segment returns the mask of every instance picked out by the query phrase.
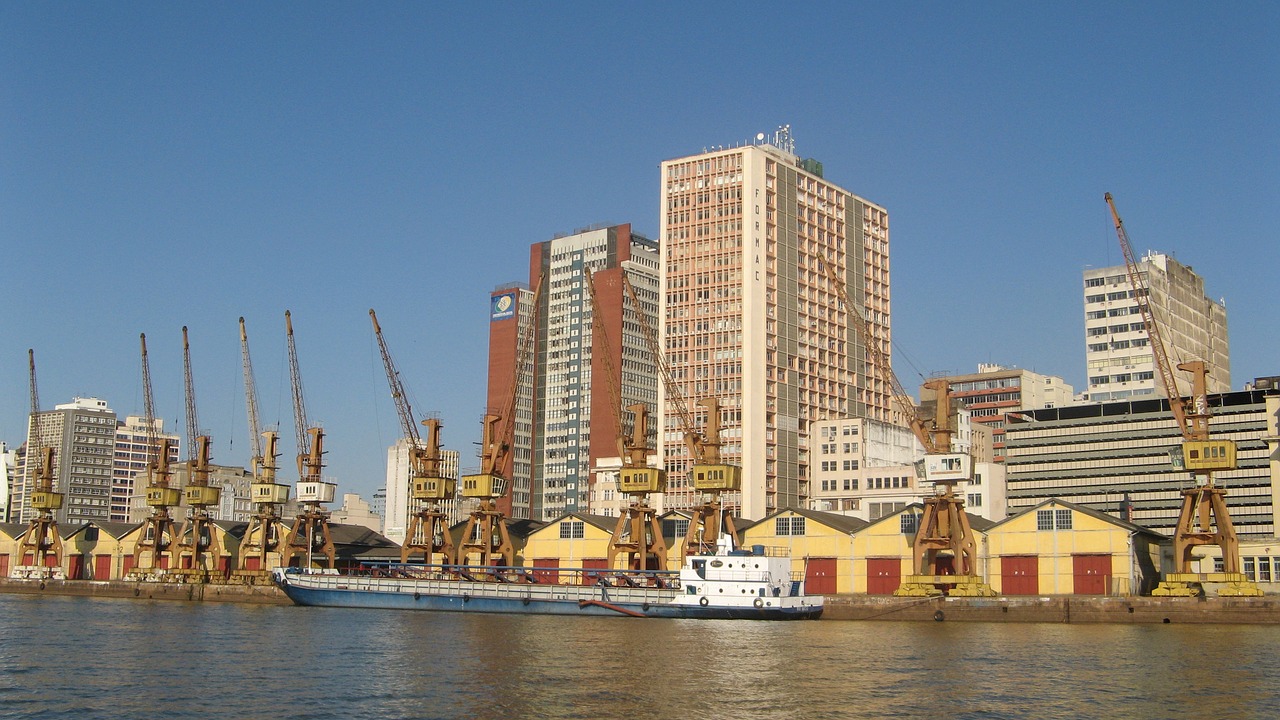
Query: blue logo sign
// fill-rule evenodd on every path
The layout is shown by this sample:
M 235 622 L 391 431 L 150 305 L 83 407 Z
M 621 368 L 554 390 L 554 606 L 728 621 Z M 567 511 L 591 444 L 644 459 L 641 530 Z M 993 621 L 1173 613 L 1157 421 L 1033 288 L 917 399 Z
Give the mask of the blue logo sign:
M 491 320 L 499 320 L 514 317 L 516 305 L 516 293 L 510 292 L 491 297 Z

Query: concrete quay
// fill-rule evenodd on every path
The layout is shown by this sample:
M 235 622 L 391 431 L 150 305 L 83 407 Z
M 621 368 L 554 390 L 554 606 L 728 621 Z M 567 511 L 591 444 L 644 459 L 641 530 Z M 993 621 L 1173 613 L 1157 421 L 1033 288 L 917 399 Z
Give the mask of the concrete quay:
M 60 595 L 69 596 L 186 601 L 221 602 L 286 605 L 292 602 L 274 585 L 246 585 L 144 582 L 71 580 L 28 580 L 0 579 L 0 593 Z
M 1280 624 L 1280 595 L 1249 598 L 1208 597 L 1202 598 L 1163 597 L 1055 596 L 941 597 L 923 598 L 851 595 L 826 596 L 822 620 L 973 622 L 1110 623 L 1144 624 Z

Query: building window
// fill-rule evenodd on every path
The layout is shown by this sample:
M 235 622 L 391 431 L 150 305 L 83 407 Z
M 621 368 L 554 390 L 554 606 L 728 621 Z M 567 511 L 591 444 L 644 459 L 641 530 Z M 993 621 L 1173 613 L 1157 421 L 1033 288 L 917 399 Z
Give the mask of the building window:
M 1056 529 L 1061 530 L 1072 530 L 1072 513 L 1070 510 L 1060 509 L 1055 511 L 1055 521 Z
M 1243 573 L 1249 581 L 1256 581 L 1255 570 L 1255 559 L 1251 557 L 1242 558 L 1243 566 Z
M 905 513 L 900 516 L 900 529 L 902 534 L 907 535 L 915 535 L 918 529 L 918 516 L 913 513 Z
M 579 539 L 584 537 L 584 521 L 565 521 L 560 524 L 560 539 Z
M 688 519 L 679 518 L 675 519 L 669 519 L 663 520 L 663 532 L 665 536 L 677 538 L 686 536 L 688 531 L 689 523 Z
M 1053 511 L 1049 510 L 1041 510 L 1037 512 L 1037 531 L 1048 531 L 1054 529 L 1053 522 Z
M 775 535 L 780 536 L 801 536 L 805 535 L 805 518 L 801 516 L 791 516 L 789 517 L 781 517 L 775 518 Z
M 977 508 L 982 506 L 982 494 L 967 494 L 966 503 L 968 506 Z
M 1264 557 L 1260 557 L 1257 564 L 1258 578 L 1258 582 L 1271 582 L 1271 562 L 1270 558 Z

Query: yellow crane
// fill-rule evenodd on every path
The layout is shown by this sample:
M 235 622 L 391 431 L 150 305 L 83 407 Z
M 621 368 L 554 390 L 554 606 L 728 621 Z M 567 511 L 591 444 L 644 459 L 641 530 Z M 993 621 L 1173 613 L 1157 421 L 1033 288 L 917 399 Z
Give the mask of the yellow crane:
M 152 508 L 152 513 L 145 520 L 133 553 L 133 576 L 139 579 L 158 580 L 166 571 L 167 560 L 164 556 L 177 536 L 177 525 L 168 510 L 180 504 L 180 491 L 170 486 L 171 471 L 170 462 L 171 447 L 169 438 L 161 438 L 157 426 L 145 334 L 140 334 L 145 421 L 148 439 L 146 504 Z
M 327 568 L 334 569 L 336 564 L 336 553 L 329 526 L 330 513 L 323 508 L 324 504 L 333 502 L 337 486 L 322 480 L 324 431 L 319 427 L 312 427 L 308 421 L 301 375 L 299 368 L 290 311 L 285 311 L 285 320 L 298 452 L 297 463 L 299 478 L 297 485 L 297 499 L 304 506 L 293 522 L 282 546 L 282 564 L 288 565 L 305 561 L 307 570 L 314 568 L 317 553 L 327 559 Z
M 406 564 L 415 552 L 423 555 L 425 564 L 432 565 L 436 555 L 440 556 L 440 565 L 451 565 L 455 563 L 453 542 L 449 532 L 448 516 L 438 503 L 452 499 L 456 496 L 457 480 L 443 476 L 440 439 L 441 420 L 437 417 L 428 417 L 421 422 L 428 429 L 425 443 L 419 434 L 405 388 L 383 336 L 375 311 L 371 308 L 369 313 L 394 401 L 408 448 L 408 462 L 410 474 L 410 502 L 417 506 L 410 519 L 401 553 L 401 562 Z
M 188 328 L 183 326 L 184 379 L 188 448 L 188 483 L 184 490 L 184 495 L 189 511 L 177 534 L 171 550 L 170 574 L 183 578 L 189 582 L 208 582 L 215 579 L 221 580 L 218 566 L 221 554 L 217 533 L 208 509 L 219 504 L 222 489 L 209 484 L 211 451 L 211 437 L 200 432 L 191 364 Z
M 240 316 L 239 320 L 245 393 L 245 402 L 253 454 L 251 461 L 252 471 L 251 495 L 256 511 L 249 521 L 240 550 L 236 577 L 249 584 L 267 580 L 270 576 L 269 557 L 279 549 L 281 541 L 279 507 L 289 499 L 289 485 L 276 482 L 278 433 L 274 430 L 263 432 L 260 425 L 255 381 L 244 318 Z
M 51 446 L 42 446 L 43 437 L 40 426 L 38 393 L 33 349 L 29 349 L 30 400 L 31 410 L 28 436 L 34 444 L 27 449 L 27 457 L 32 459 L 33 490 L 29 504 L 36 511 L 20 541 L 18 555 L 23 564 L 37 568 L 36 573 L 41 577 L 60 575 L 63 556 L 63 549 L 55 513 L 63 507 L 64 494 L 54 490 L 54 465 L 55 449 Z M 33 560 L 27 564 L 25 559 L 29 554 Z
M 956 483 L 969 481 L 972 463 L 969 454 L 952 452 L 951 440 L 953 433 L 950 423 L 950 385 L 943 379 L 928 381 L 924 386 L 935 393 L 936 405 L 933 419 L 923 417 L 893 371 L 887 356 L 881 349 L 860 309 L 848 297 L 845 284 L 831 263 L 821 263 L 829 282 L 864 342 L 867 355 L 881 381 L 887 383 L 911 430 L 925 450 L 924 467 L 925 480 L 933 486 L 934 493 L 923 500 L 923 509 L 913 541 L 912 574 L 905 577 L 895 594 L 905 596 L 931 596 L 945 593 L 958 596 L 991 596 L 996 593 L 978 576 L 976 539 L 964 509 L 964 499 L 955 492 Z
M 479 499 L 478 505 L 469 515 L 457 552 L 456 563 L 461 566 L 469 565 L 473 555 L 478 559 L 476 564 L 486 566 L 513 566 L 515 561 L 515 551 L 510 539 L 505 514 L 498 508 L 496 500 L 509 492 L 511 483 L 507 468 L 514 436 L 516 405 L 522 390 L 531 375 L 534 344 L 540 314 L 538 310 L 545 277 L 540 279 L 532 299 L 533 314 L 518 336 L 512 379 L 502 409 L 485 414 L 483 422 L 480 473 L 463 476 L 460 491 L 463 497 Z
M 713 554 L 722 535 L 728 535 L 736 545 L 736 531 L 733 521 L 721 501 L 721 493 L 741 490 L 741 467 L 723 461 L 721 456 L 719 400 L 715 397 L 704 398 L 697 403 L 706 408 L 705 428 L 699 432 L 678 384 L 675 380 L 655 332 L 642 311 L 640 301 L 633 285 L 624 273 L 622 277 L 624 286 L 637 314 L 645 339 L 662 378 L 668 403 L 675 412 L 693 463 L 688 476 L 692 488 L 702 494 L 699 503 L 692 508 L 689 526 L 681 548 L 681 556 Z
M 627 509 L 620 515 L 610 542 L 607 563 L 610 569 L 667 570 L 667 547 L 655 509 L 648 504 L 649 493 L 666 491 L 666 470 L 649 466 L 648 427 L 648 405 L 636 402 L 625 409 L 633 415 L 632 433 L 628 435 L 624 425 L 621 390 L 613 360 L 611 346 L 600 308 L 595 286 L 597 275 L 584 270 L 592 312 L 592 321 L 595 337 L 592 342 L 592 355 L 600 357 L 608 385 L 610 406 L 617 431 L 616 440 L 621 466 L 618 477 L 618 491 L 630 498 Z M 625 567 L 616 567 L 619 556 L 625 560 Z M 621 275 L 626 276 L 626 268 L 618 268 Z M 634 306 L 635 313 L 642 314 L 642 308 Z
M 1174 536 L 1174 559 L 1178 571 L 1169 574 L 1152 593 L 1158 596 L 1193 596 L 1202 594 L 1204 581 L 1225 583 L 1218 594 L 1224 596 L 1262 596 L 1262 590 L 1241 572 L 1238 540 L 1226 502 L 1226 490 L 1215 484 L 1213 473 L 1236 469 L 1236 446 L 1232 440 L 1211 437 L 1209 425 L 1211 414 L 1207 390 L 1208 365 L 1200 360 L 1180 363 L 1175 367 L 1192 375 L 1192 390 L 1190 402 L 1179 393 L 1176 376 L 1163 340 L 1161 325 L 1154 312 L 1148 286 L 1143 277 L 1122 221 L 1110 192 L 1104 194 L 1125 260 L 1127 277 L 1142 316 L 1157 375 L 1161 381 L 1172 413 L 1182 435 L 1181 458 L 1183 466 L 1194 475 L 1194 487 L 1183 489 L 1180 513 Z M 1191 568 L 1195 547 L 1216 545 L 1221 549 L 1223 573 L 1192 573 Z

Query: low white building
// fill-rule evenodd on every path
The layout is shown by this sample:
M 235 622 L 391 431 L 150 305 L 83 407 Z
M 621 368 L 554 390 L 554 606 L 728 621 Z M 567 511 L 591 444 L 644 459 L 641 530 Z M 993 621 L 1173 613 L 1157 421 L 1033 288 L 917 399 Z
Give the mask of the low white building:
M 924 450 L 910 429 L 864 417 L 816 421 L 814 425 L 815 444 L 810 448 L 812 473 L 810 509 L 848 515 L 870 521 L 878 520 L 930 495 L 935 489 L 917 473 L 917 465 L 924 457 Z M 995 520 L 1004 519 L 1006 510 L 1003 467 L 990 461 L 990 432 L 970 424 L 968 413 L 962 409 L 958 413 L 953 446 L 955 451 L 970 454 L 974 459 L 972 480 L 957 487 L 957 493 L 964 497 L 968 512 Z

